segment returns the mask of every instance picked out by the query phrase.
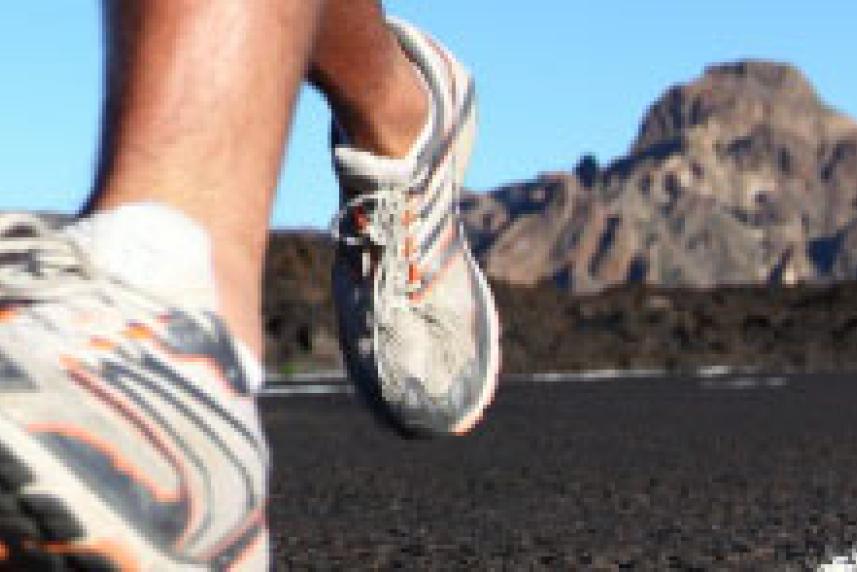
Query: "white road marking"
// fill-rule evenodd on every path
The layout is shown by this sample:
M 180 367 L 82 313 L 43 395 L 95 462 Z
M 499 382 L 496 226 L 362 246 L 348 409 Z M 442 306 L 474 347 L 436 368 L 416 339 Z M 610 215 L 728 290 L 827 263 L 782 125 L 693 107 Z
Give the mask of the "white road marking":
M 266 385 L 261 392 L 261 396 L 266 397 L 280 396 L 313 395 L 350 394 L 354 391 L 350 384 L 342 383 L 323 383 L 315 384 L 304 383 L 300 384 L 284 384 Z
M 821 572 L 857 572 L 857 548 L 855 548 L 850 555 L 838 556 L 834 556 L 829 563 L 823 564 L 817 569 Z
M 350 394 L 355 391 L 342 371 L 333 370 L 314 373 L 305 373 L 289 375 L 269 374 L 266 378 L 266 384 L 261 393 L 262 396 L 323 395 L 338 394 Z M 788 378 L 780 375 L 768 376 L 757 374 L 755 368 L 720 365 L 708 365 L 699 368 L 688 376 L 699 381 L 699 388 L 716 390 L 746 390 L 783 388 L 789 384 Z M 508 382 L 545 384 L 568 383 L 587 383 L 606 382 L 625 379 L 656 379 L 670 377 L 670 373 L 663 369 L 601 369 L 581 372 L 542 372 L 531 374 L 510 374 L 503 377 Z

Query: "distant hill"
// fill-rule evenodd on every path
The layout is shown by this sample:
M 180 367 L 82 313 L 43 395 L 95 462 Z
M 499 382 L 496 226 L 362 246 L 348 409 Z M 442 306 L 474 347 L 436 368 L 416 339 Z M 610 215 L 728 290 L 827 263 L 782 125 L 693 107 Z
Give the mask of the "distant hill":
M 721 287 L 709 290 L 628 285 L 614 287 L 593 295 L 572 295 L 547 281 L 532 287 L 493 281 L 501 318 L 504 372 L 569 371 L 615 367 L 626 368 L 653 367 L 680 370 L 709 364 L 759 367 L 771 371 L 857 371 L 857 282 L 822 285 Z M 293 372 L 341 367 L 330 287 L 331 243 L 322 233 L 275 232 L 272 236 L 265 283 L 264 307 L 268 366 L 272 371 Z
M 671 287 L 812 282 L 857 278 L 857 123 L 823 104 L 806 78 L 791 65 L 760 61 L 743 61 L 710 67 L 698 80 L 669 89 L 648 111 L 628 154 L 601 168 L 593 157 L 584 157 L 573 172 L 545 174 L 532 181 L 510 185 L 489 193 L 468 195 L 462 207 L 481 262 L 493 278 L 516 284 L 534 284 L 544 280 L 578 293 L 597 292 L 607 286 L 629 282 Z

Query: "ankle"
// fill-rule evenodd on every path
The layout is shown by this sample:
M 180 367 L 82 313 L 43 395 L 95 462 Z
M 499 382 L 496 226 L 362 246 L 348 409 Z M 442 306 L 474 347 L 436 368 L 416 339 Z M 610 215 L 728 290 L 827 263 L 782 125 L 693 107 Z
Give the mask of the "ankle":
M 262 342 L 260 277 L 265 243 L 253 233 L 248 236 L 227 227 L 204 225 L 166 204 L 148 201 L 118 205 L 111 209 L 99 210 L 65 228 L 63 232 L 87 251 L 94 266 L 177 307 L 217 312 L 225 321 L 230 331 L 258 358 L 262 355 Z
M 214 256 L 214 274 L 218 303 L 218 313 L 225 322 L 231 334 L 241 341 L 254 357 L 261 361 L 264 350 L 261 313 L 261 293 L 259 285 L 259 277 L 260 271 L 257 265 L 236 248 L 216 244 Z
M 348 135 L 352 146 L 386 157 L 399 158 L 407 155 L 425 128 L 430 116 L 430 98 L 424 81 L 417 70 L 410 61 L 405 60 L 388 79 L 388 84 L 386 88 L 378 92 L 377 96 L 364 101 L 355 101 L 335 106 L 334 113 L 338 122 Z
M 239 302 L 236 296 L 224 295 L 219 308 L 219 315 L 225 322 L 231 335 L 241 342 L 254 358 L 260 362 L 262 361 L 264 352 L 264 345 L 262 331 L 262 321 L 259 311 L 246 311 L 247 303 Z M 219 284 L 225 284 L 229 281 L 219 281 Z

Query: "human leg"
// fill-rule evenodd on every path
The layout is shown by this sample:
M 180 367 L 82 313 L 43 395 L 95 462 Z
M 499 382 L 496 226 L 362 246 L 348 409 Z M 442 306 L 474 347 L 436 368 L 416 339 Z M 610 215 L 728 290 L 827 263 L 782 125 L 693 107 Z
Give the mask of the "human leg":
M 272 201 L 282 157 L 284 143 L 322 2 L 305 0 L 143 1 L 134 3 L 106 1 L 109 30 L 108 93 L 101 174 L 89 210 L 97 212 L 136 202 L 155 202 L 176 208 L 203 226 L 211 238 L 220 311 L 235 334 L 259 355 L 261 351 L 260 281 Z
M 268 453 L 256 410 L 251 368 L 218 313 L 225 315 L 230 328 L 252 344 L 254 324 L 241 314 L 254 314 L 269 207 L 285 133 L 319 4 L 306 0 L 124 1 L 109 2 L 116 41 L 104 171 L 87 217 L 60 232 L 49 229 L 37 217 L 0 215 L 0 498 L 4 499 L 0 521 L 0 570 L 267 570 L 268 555 L 265 517 Z M 171 217 L 157 216 L 159 223 L 183 225 L 189 216 L 204 230 L 185 235 L 212 241 L 220 307 L 178 304 L 168 290 L 153 294 L 145 276 L 123 272 L 124 260 L 90 228 L 119 220 L 141 230 L 134 216 L 151 217 L 152 212 L 126 209 L 154 203 L 171 206 Z M 152 224 L 146 231 L 154 240 L 165 230 Z M 165 269 L 154 259 L 148 273 L 156 276 Z M 190 245 L 178 242 L 167 246 L 180 253 Z
M 349 135 L 356 146 L 385 156 L 400 157 L 406 154 L 426 123 L 428 104 L 424 83 L 394 34 L 386 24 L 381 3 L 377 0 L 329 0 L 320 23 L 317 39 L 311 55 L 309 81 L 325 95 L 339 123 Z

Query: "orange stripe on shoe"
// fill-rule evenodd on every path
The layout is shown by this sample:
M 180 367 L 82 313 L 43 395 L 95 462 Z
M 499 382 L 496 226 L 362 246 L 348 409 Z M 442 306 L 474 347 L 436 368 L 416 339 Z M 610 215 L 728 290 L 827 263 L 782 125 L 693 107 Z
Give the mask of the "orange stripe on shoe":
M 416 264 L 410 263 L 408 266 L 408 283 L 415 284 L 419 282 L 421 278 L 421 274 L 419 269 Z
M 256 399 L 251 395 L 244 395 L 238 394 L 233 386 L 226 378 L 223 369 L 217 361 L 209 355 L 201 354 L 186 354 L 177 352 L 173 350 L 161 340 L 155 338 L 153 341 L 155 346 L 175 361 L 193 364 L 200 364 L 206 367 L 209 372 L 214 375 L 216 381 L 230 397 L 241 398 L 249 398 Z
M 8 547 L 4 542 L 0 541 L 0 562 L 8 560 L 9 556 L 10 556 L 10 552 Z
M 199 499 L 196 494 L 191 494 L 190 485 L 191 481 L 190 472 L 174 448 L 170 446 L 167 436 L 157 427 L 148 422 L 137 410 L 137 406 L 99 377 L 86 369 L 76 359 L 62 355 L 59 360 L 68 373 L 70 379 L 99 399 L 106 402 L 129 421 L 129 426 L 147 440 L 168 459 L 181 477 L 181 498 L 188 500 L 190 516 L 186 527 L 176 544 L 177 548 L 183 546 L 193 530 L 197 528 L 202 521 L 202 513 Z
M 78 555 L 95 555 L 103 557 L 116 566 L 123 572 L 140 572 L 138 560 L 129 548 L 115 541 L 109 540 L 99 540 L 82 544 L 62 542 L 35 543 L 31 546 L 48 553 L 61 556 Z
M 463 258 L 461 254 L 457 253 L 456 255 L 450 256 L 441 268 L 433 274 L 430 281 L 428 281 L 420 291 L 410 294 L 409 297 L 412 302 L 419 302 L 429 293 L 434 286 L 446 273 L 455 261 Z
M 116 348 L 118 344 L 117 343 L 107 339 L 98 337 L 94 337 L 90 339 L 89 344 L 91 348 L 99 350 L 103 350 L 108 351 L 112 350 Z
M 155 338 L 154 332 L 148 327 L 142 324 L 135 323 L 131 324 L 124 330 L 123 335 L 129 339 L 138 340 L 147 340 Z
M 12 320 L 19 313 L 19 309 L 16 307 L 2 307 L 0 310 L 0 322 L 7 322 Z
M 113 445 L 76 426 L 58 423 L 40 423 L 27 426 L 27 432 L 41 434 L 53 434 L 60 435 L 84 442 L 109 459 L 113 467 L 119 472 L 127 476 L 151 492 L 154 498 L 160 502 L 168 503 L 177 502 L 181 499 L 180 491 L 169 491 L 161 487 L 130 462 L 126 460 Z
M 416 252 L 415 241 L 412 236 L 408 236 L 405 240 L 403 255 L 406 257 L 410 257 Z
M 238 556 L 232 564 L 227 567 L 227 572 L 242 572 L 243 567 L 260 548 L 260 544 L 263 542 L 267 529 L 262 526 L 254 539 Z
M 459 228 L 458 224 L 451 224 L 447 233 L 442 242 L 433 252 L 434 256 L 440 255 L 443 263 L 440 267 L 433 272 L 428 273 L 420 290 L 409 295 L 410 300 L 414 302 L 420 301 L 431 289 L 435 283 L 443 277 L 455 260 L 461 258 L 463 251 L 459 248 L 456 253 L 447 254 L 450 248 L 453 248 L 453 242 L 458 238 Z
M 253 526 L 265 523 L 266 513 L 266 508 L 264 505 L 257 508 L 250 513 L 239 527 L 204 553 L 203 558 L 207 560 L 213 559 L 217 556 L 226 551 L 248 531 Z
M 127 327 L 123 333 L 127 338 L 139 341 L 151 341 L 161 350 L 175 360 L 190 363 L 201 363 L 206 366 L 215 376 L 219 384 L 226 391 L 228 395 L 236 397 L 246 397 L 237 394 L 234 387 L 227 380 L 219 364 L 211 356 L 196 354 L 182 354 L 174 351 L 161 341 L 154 331 L 146 325 L 137 323 L 132 323 Z M 158 317 L 158 321 L 163 324 L 168 324 L 172 318 L 168 315 L 163 315 Z

